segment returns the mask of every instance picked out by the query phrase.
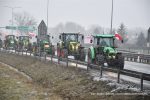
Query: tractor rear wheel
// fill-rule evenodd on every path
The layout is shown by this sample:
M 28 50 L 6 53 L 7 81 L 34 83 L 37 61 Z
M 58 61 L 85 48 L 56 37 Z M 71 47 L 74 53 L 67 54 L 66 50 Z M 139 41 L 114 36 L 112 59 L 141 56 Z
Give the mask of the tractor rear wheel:
M 88 53 L 88 66 L 86 66 L 91 68 L 90 64 L 92 64 L 92 59 L 91 54 L 91 50 L 89 48 Z
M 98 54 L 95 59 L 95 62 L 97 65 L 104 66 L 105 61 L 105 57 L 102 55 Z
M 85 54 L 84 49 L 81 49 L 80 52 L 80 59 L 81 61 L 85 61 Z

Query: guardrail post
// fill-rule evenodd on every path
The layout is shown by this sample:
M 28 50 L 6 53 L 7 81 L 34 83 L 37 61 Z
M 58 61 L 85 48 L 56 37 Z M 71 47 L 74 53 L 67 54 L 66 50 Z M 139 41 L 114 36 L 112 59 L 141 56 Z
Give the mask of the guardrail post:
M 102 67 L 104 66 L 100 66 L 100 78 L 102 78 L 102 69 L 103 71 Z
M 27 55 L 27 49 L 26 51 L 26 57 Z
M 16 46 L 15 48 L 15 55 L 16 53 Z
M 66 64 L 68 68 L 68 52 L 67 54 L 67 61 Z
M 45 60 L 46 62 L 47 53 L 45 53 Z
M 58 64 L 60 64 L 60 58 L 57 54 L 58 60 Z
M 51 54 L 51 63 L 53 62 L 52 58 L 53 60 L 53 54 Z
M 77 69 L 78 62 L 78 58 L 76 61 L 76 67 Z
M 31 49 L 30 51 L 30 57 L 31 55 Z
M 142 73 L 140 77 L 141 79 L 141 86 L 140 87 L 142 92 L 143 90 L 143 75 Z
M 118 75 L 117 79 L 117 83 L 120 83 L 120 70 L 119 68 L 117 73 Z
M 23 49 L 22 51 L 22 56 L 23 54 Z
M 40 58 L 40 62 L 41 60 L 41 53 L 40 51 L 40 57 L 39 55 Z

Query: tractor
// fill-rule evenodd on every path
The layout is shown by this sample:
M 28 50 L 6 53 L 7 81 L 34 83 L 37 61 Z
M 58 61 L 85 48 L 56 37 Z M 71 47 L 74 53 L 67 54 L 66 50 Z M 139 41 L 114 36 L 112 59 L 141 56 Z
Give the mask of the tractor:
M 57 56 L 65 58 L 70 55 L 75 56 L 73 57 L 77 60 L 81 60 L 83 61 L 85 60 L 85 56 L 84 47 L 80 44 L 83 43 L 84 36 L 82 34 L 76 33 L 62 33 L 59 35 L 59 39 L 62 40 L 58 43 L 57 44 Z
M 7 35 L 5 38 L 4 43 L 4 47 L 7 51 L 7 49 L 12 49 L 13 51 L 16 47 L 17 42 L 14 35 Z
M 30 38 L 29 36 L 19 36 L 18 39 L 18 50 L 21 51 L 19 50 L 24 51 L 31 51 L 31 47 Z
M 90 42 L 93 43 L 93 47 L 92 45 L 88 50 L 88 63 L 90 64 L 94 64 L 102 66 L 104 66 L 104 63 L 107 63 L 108 66 L 117 68 L 118 69 L 123 69 L 124 67 L 124 58 L 122 54 L 123 53 L 117 52 L 115 44 L 115 35 L 109 34 L 98 34 L 93 36 L 92 36 L 94 40 L 93 42 L 92 38 Z
M 37 40 L 37 42 L 35 43 L 33 43 L 33 51 L 34 55 L 42 55 L 44 53 L 48 54 L 53 55 L 55 54 L 55 50 L 54 46 L 50 43 L 49 38 L 51 36 L 47 35 L 42 35 L 44 36 L 39 37 L 41 36 L 36 36 Z

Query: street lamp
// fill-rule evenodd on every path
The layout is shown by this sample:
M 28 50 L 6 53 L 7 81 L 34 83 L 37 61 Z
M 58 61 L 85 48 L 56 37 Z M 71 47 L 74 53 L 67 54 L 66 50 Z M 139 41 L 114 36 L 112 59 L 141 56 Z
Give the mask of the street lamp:
M 12 11 L 12 27 L 13 25 L 13 17 L 14 9 L 18 8 L 22 8 L 20 7 L 14 7 L 6 6 L 2 6 L 5 7 L 10 8 Z M 13 29 L 12 31 L 12 36 L 13 34 Z
M 112 29 L 113 17 L 113 0 L 112 0 L 112 4 L 111 15 L 111 28 L 110 32 L 112 35 Z

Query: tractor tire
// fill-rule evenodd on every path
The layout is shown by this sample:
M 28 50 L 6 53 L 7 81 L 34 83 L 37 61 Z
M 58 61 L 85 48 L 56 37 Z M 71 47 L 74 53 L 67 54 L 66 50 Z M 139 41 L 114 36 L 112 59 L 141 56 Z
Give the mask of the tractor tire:
M 91 68 L 93 67 L 89 65 L 93 63 L 93 61 L 91 55 L 91 50 L 89 48 L 88 53 L 88 66 L 86 66 Z
M 81 61 L 85 61 L 85 54 L 84 49 L 81 49 L 80 52 L 80 59 Z
M 68 53 L 67 49 L 62 49 L 61 52 L 61 57 L 63 58 L 67 58 L 68 54 Z
M 124 68 L 124 57 L 120 54 L 118 55 L 117 64 L 117 68 L 121 69 L 122 71 Z
M 96 54 L 95 62 L 97 65 L 104 66 L 105 60 L 105 59 L 104 55 L 102 55 L 98 54 L 97 56 Z
M 80 58 L 80 54 L 75 54 L 74 56 L 75 60 L 79 60 Z

